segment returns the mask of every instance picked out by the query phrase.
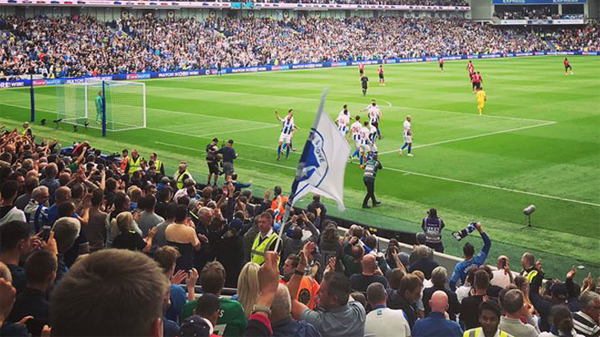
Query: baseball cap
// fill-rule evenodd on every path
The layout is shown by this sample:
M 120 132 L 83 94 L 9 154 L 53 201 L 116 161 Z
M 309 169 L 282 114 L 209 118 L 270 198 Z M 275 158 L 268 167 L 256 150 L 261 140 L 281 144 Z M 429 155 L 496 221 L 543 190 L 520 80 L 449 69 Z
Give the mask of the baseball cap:
M 243 226 L 243 224 L 241 220 L 237 218 L 234 218 L 230 224 L 230 227 L 236 230 L 240 230 Z
M 197 315 L 193 315 L 185 319 L 182 323 L 180 327 L 179 334 L 180 337 L 209 337 L 211 333 L 211 326 L 207 323 L 205 319 Z

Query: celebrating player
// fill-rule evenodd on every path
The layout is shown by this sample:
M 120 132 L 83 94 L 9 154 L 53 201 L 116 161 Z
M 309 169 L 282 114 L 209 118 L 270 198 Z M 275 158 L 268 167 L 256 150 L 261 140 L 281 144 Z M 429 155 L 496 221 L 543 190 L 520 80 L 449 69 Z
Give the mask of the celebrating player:
M 355 122 L 351 125 L 350 129 L 355 146 L 355 150 L 351 156 L 350 158 L 351 162 L 353 158 L 359 156 L 360 144 L 360 132 L 362 128 L 362 126 L 360 122 L 360 116 L 357 115 L 355 118 Z
M 277 119 L 282 123 L 282 128 L 278 144 L 277 155 L 277 160 L 279 160 L 281 155 L 282 145 L 286 147 L 286 159 L 288 159 L 291 148 L 291 142 L 293 131 L 296 129 L 300 129 L 294 124 L 293 113 L 293 109 L 290 109 L 287 114 L 285 118 L 280 117 L 277 110 L 275 110 L 275 114 Z
M 408 151 L 407 156 L 411 157 L 413 156 L 411 152 L 412 148 L 412 140 L 411 121 L 411 117 L 409 114 L 403 124 L 404 129 L 403 134 L 404 139 L 404 143 L 402 147 L 400 148 L 399 153 L 401 155 L 403 154 L 403 150 L 407 147 L 408 147 Z
M 102 92 L 100 91 L 95 98 L 96 114 L 96 118 L 95 120 L 97 124 L 100 124 L 102 122 L 99 120 L 102 116 L 103 104 Z
M 367 158 L 371 149 L 371 142 L 369 138 L 370 131 L 369 126 L 369 121 L 364 121 L 360 131 L 359 132 L 360 143 L 359 148 L 359 163 L 362 168 L 362 164 L 366 162 Z
M 565 69 L 565 75 L 567 75 L 567 72 L 570 71 L 570 74 L 573 75 L 573 70 L 567 58 L 565 57 L 563 61 L 563 62 Z
M 377 154 L 378 151 L 375 143 L 377 136 L 377 129 L 373 124 L 369 124 L 369 133 L 370 149 L 372 153 L 373 154 Z
M 366 107 L 360 110 L 361 112 L 367 110 L 370 124 L 374 125 L 377 130 L 377 135 L 380 140 L 382 138 L 381 133 L 379 127 L 379 121 L 382 115 L 381 111 L 376 102 L 373 98 L 370 104 Z
M 361 83 L 363 96 L 365 96 L 367 92 L 368 86 L 368 82 L 369 80 L 367 76 L 362 76 L 361 79 Z
M 380 65 L 378 71 L 379 80 L 379 84 L 385 86 L 384 72 L 383 71 L 382 65 Z
M 482 87 L 478 88 L 476 93 L 475 95 L 477 102 L 477 107 L 479 115 L 482 115 L 482 110 L 487 99 L 486 95 Z
M 347 107 L 347 105 L 344 105 L 342 110 L 340 112 L 336 120 L 336 124 L 338 125 L 338 130 L 345 136 L 347 135 L 349 126 L 350 119 Z
M 444 62 L 444 60 L 442 56 L 439 56 L 438 59 L 439 67 L 441 72 L 443 72 Z

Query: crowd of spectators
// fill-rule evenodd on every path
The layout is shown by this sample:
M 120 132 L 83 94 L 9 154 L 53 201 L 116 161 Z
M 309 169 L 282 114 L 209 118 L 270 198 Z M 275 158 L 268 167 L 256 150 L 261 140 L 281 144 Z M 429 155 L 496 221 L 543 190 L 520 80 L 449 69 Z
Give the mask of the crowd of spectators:
M 233 166 L 226 170 L 223 184 L 218 188 L 218 178 L 201 189 L 183 161 L 172 176 L 167 175 L 159 156 L 153 152 L 146 161 L 136 150 L 127 151 L 118 159 L 105 156 L 85 140 L 65 149 L 55 140 L 38 138 L 25 122 L 22 132 L 16 129 L 0 133 L 0 336 L 216 336 L 463 336 L 575 336 L 597 337 L 600 330 L 600 285 L 588 274 L 580 286 L 574 282 L 575 268 L 568 270 L 563 280 L 545 280 L 542 263 L 527 251 L 522 255 L 520 273 L 511 272 L 508 257 L 499 255 L 493 269 L 485 263 L 493 243 L 480 223 L 473 224 L 482 240 L 479 250 L 470 242 L 463 245 L 463 259 L 450 271 L 434 262 L 430 232 L 417 234 L 417 243 L 411 254 L 405 253 L 393 238 L 384 251 L 379 245 L 379 240 L 366 229 L 354 224 L 342 235 L 336 223 L 328 218 L 318 195 L 305 211 L 293 210 L 287 224 L 281 220 L 286 197 L 279 186 L 255 199 L 249 185 L 238 182 Z M 224 151 L 210 143 L 206 148 L 209 167 Z M 233 297 L 222 295 L 225 286 L 238 289 Z M 433 223 L 438 214 L 430 212 L 424 223 Z
M 382 5 L 402 5 L 425 6 L 469 6 L 469 3 L 465 0 L 295 0 L 282 1 L 280 0 L 270 0 L 266 1 L 255 1 L 257 2 L 280 3 L 298 3 L 321 4 L 359 4 Z
M 561 17 L 557 14 L 557 7 L 548 5 L 541 5 L 537 6 L 496 6 L 494 16 L 498 17 L 505 20 L 510 20 L 535 19 L 547 19 L 551 18 L 558 19 Z
M 26 18 L 19 16 L 0 17 L 0 78 L 13 78 L 30 73 L 51 77 L 70 77 L 88 75 L 215 68 L 264 65 L 268 64 L 277 65 L 309 62 L 338 61 L 379 58 L 432 56 L 468 53 L 523 52 L 548 49 L 543 40 L 525 28 L 498 28 L 488 25 L 460 19 L 383 17 L 375 18 L 294 18 L 286 20 L 277 20 L 265 18 L 211 18 L 201 21 L 194 19 L 157 19 L 149 14 L 142 18 L 121 19 L 106 24 L 87 16 Z M 596 45 L 600 39 L 597 35 L 588 34 L 589 39 Z M 571 39 L 566 32 L 556 36 Z
M 561 49 L 566 50 L 598 50 L 600 47 L 600 27 L 597 25 L 590 25 L 583 28 L 571 29 L 562 28 L 557 30 L 552 33 L 552 38 Z

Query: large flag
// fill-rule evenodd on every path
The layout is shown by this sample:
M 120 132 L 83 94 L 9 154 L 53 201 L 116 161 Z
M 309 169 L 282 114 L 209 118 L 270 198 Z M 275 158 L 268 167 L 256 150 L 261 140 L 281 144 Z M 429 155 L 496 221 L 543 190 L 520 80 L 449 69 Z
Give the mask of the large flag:
M 326 94 L 325 90 L 322 95 L 317 114 L 302 153 L 296 172 L 296 176 L 291 189 L 289 204 L 291 205 L 308 193 L 317 193 L 323 196 L 336 200 L 340 210 L 344 210 L 343 197 L 343 186 L 346 162 L 351 150 L 345 138 L 327 113 L 323 109 Z

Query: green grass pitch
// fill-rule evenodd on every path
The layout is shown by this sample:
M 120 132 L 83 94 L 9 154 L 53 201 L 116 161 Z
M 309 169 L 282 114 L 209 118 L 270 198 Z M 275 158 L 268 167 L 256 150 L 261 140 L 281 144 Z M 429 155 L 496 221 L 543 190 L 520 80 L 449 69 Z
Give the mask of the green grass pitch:
M 564 76 L 561 57 L 548 56 L 473 61 L 476 69 L 482 73 L 488 99 L 482 116 L 477 115 L 475 98 L 471 92 L 464 61 L 446 61 L 444 72 L 440 72 L 436 62 L 390 65 L 385 65 L 386 86 L 377 85 L 376 65 L 364 69 L 371 80 L 366 98 L 361 93 L 357 67 L 352 67 L 151 80 L 147 81 L 147 129 L 112 133 L 103 139 L 97 130 L 80 130 L 76 135 L 66 124 L 59 128 L 34 126 L 35 132 L 62 139 L 64 144 L 71 140 L 90 139 L 95 146 L 110 152 L 135 147 L 147 158 L 149 152 L 156 151 L 172 172 L 178 160 L 187 160 L 197 181 L 205 182 L 207 170 L 203 159 L 205 146 L 214 135 L 221 140 L 233 138 L 240 156 L 235 165 L 242 181 L 253 181 L 256 195 L 262 194 L 262 187 L 281 185 L 288 191 L 303 144 L 313 119 L 322 90 L 328 88 L 326 110 L 334 119 L 345 103 L 353 116 L 374 97 L 383 111 L 381 126 L 383 138 L 378 144 L 383 169 L 376 180 L 376 194 L 383 203 L 378 209 L 360 210 L 364 190 L 361 171 L 356 163 L 347 165 L 345 180 L 345 212 L 341 213 L 329 202 L 330 213 L 376 226 L 418 232 L 420 221 L 429 207 L 436 207 L 447 226 L 444 232 L 446 252 L 460 257 L 463 245 L 450 236 L 450 232 L 464 227 L 471 220 L 480 220 L 493 242 L 488 262 L 494 265 L 497 254 L 508 253 L 514 270 L 519 268 L 519 256 L 527 249 L 545 261 L 545 270 L 554 276 L 563 277 L 571 264 L 582 265 L 598 274 L 600 265 L 600 57 L 570 57 L 576 75 Z M 274 115 L 275 108 L 283 112 L 290 108 L 295 109 L 295 120 L 301 129 L 294 137 L 294 146 L 299 149 L 287 160 L 275 161 L 280 126 Z M 12 127 L 28 118 L 28 99 L 23 89 L 0 90 L 0 122 Z M 397 150 L 402 144 L 402 122 L 408 113 L 413 117 L 414 157 L 399 156 Z M 532 218 L 534 228 L 526 228 L 522 209 L 530 203 L 538 207 Z M 40 89 L 37 120 L 54 117 L 43 106 L 44 91 Z M 478 234 L 467 240 L 481 247 Z

